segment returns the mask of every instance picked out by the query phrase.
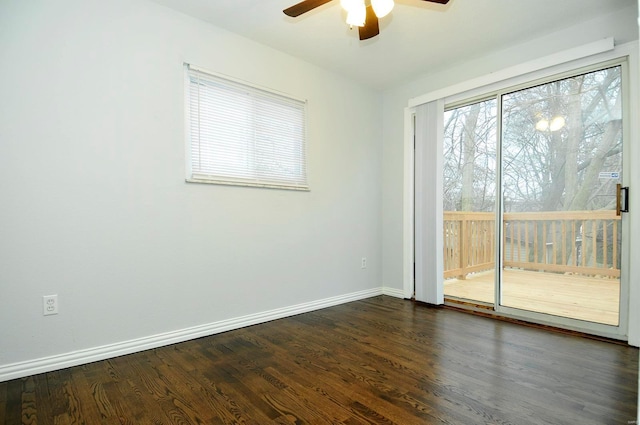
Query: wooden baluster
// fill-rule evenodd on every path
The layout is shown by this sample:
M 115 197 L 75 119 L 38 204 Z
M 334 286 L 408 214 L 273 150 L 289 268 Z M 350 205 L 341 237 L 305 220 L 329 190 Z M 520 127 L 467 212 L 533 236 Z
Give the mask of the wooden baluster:
M 447 221 L 447 236 L 448 240 L 447 245 L 447 258 L 448 263 L 447 270 L 450 270 L 454 268 L 454 265 L 452 256 L 456 249 L 456 235 L 455 222 L 451 221 Z
M 571 224 L 571 253 L 573 260 L 573 265 L 577 267 L 577 256 L 576 235 L 576 221 L 572 219 Z
M 543 221 L 542 241 L 541 241 L 544 252 L 543 264 L 547 264 L 548 262 L 547 247 L 547 222 Z
M 497 251 L 496 234 L 497 228 L 496 230 L 495 222 L 491 222 L 492 235 L 491 240 L 491 258 L 495 268 L 495 262 Z
M 507 225 L 506 220 L 503 220 L 502 225 L 503 229 L 502 236 L 503 237 L 502 252 L 504 254 L 500 254 L 506 256 L 506 251 L 507 247 L 506 242 L 506 236 L 507 232 L 506 231 L 507 228 L 506 223 Z M 505 260 L 504 258 L 503 261 Z
M 521 238 L 521 222 L 519 221 L 514 221 L 514 225 L 517 227 L 514 230 L 515 235 L 515 240 L 516 244 L 515 247 L 516 253 L 516 257 L 511 260 L 514 261 L 520 262 L 521 258 L 521 248 L 520 250 L 521 244 L 520 240 Z M 514 242 L 512 239 L 512 243 Z
M 534 248 L 533 246 L 534 252 L 534 263 L 538 263 L 539 262 L 538 255 L 538 251 L 539 247 L 538 243 L 539 239 L 538 226 L 538 222 L 534 220 Z
M 587 234 L 586 228 L 587 230 L 587 220 L 582 220 L 582 225 L 580 228 L 580 237 L 581 243 L 580 241 L 581 250 L 580 248 L 582 260 L 581 258 L 582 267 L 585 267 L 587 264 L 587 242 L 586 238 Z
M 551 222 L 552 240 L 552 259 L 551 264 L 557 264 L 557 234 L 556 223 L 557 223 L 555 220 Z
M 510 239 L 511 243 L 510 247 L 511 255 L 511 262 L 515 261 L 515 248 L 514 244 L 515 234 L 515 220 L 514 220 L 510 222 Z
M 489 221 L 485 221 L 485 232 L 484 257 L 484 263 L 488 263 L 492 260 L 490 256 L 491 254 L 491 228 L 491 222 Z
M 561 247 L 562 255 L 562 264 L 565 265 L 567 264 L 567 251 L 566 247 L 567 243 L 567 224 L 566 220 L 562 220 L 561 223 L 561 239 L 562 243 Z
M 448 271 L 449 267 L 448 248 L 449 244 L 448 237 L 448 227 L 449 223 L 444 218 L 443 221 L 443 266 L 444 270 L 442 270 L 446 273 Z
M 592 267 L 597 267 L 597 220 L 593 219 L 595 220 L 592 220 L 592 256 L 591 261 Z
M 611 262 L 613 269 L 617 270 L 618 268 L 618 221 L 614 217 L 613 222 L 613 246 Z
M 525 229 L 525 256 L 524 260 L 525 262 L 529 262 L 530 261 L 529 257 L 530 253 L 529 244 L 529 221 L 527 220 L 528 221 L 524 221 Z
M 467 223 L 467 227 L 468 235 L 469 239 L 467 240 L 468 244 L 468 248 L 467 267 L 471 267 L 475 264 L 474 260 L 475 244 L 475 228 L 474 224 L 475 224 L 473 220 L 469 220 Z
M 459 240 L 460 248 L 460 259 L 461 279 L 466 279 L 467 257 L 467 223 L 466 214 L 462 216 L 461 224 L 460 241 Z
M 607 240 L 607 228 L 608 228 L 606 220 L 602 220 L 602 224 L 603 238 L 602 236 L 603 243 L 602 250 L 602 254 L 603 262 L 602 260 L 603 268 L 608 268 L 607 249 L 608 251 Z
M 459 226 L 457 221 L 453 220 L 449 222 L 449 230 L 450 228 L 449 235 L 450 239 L 449 248 L 449 261 L 450 261 L 449 265 L 450 269 L 456 269 L 456 253 L 459 252 L 458 247 L 458 242 Z
M 479 264 L 479 259 L 478 255 L 479 251 L 479 222 L 475 220 L 472 222 L 473 234 L 473 248 L 472 255 L 473 253 L 472 260 L 472 266 Z

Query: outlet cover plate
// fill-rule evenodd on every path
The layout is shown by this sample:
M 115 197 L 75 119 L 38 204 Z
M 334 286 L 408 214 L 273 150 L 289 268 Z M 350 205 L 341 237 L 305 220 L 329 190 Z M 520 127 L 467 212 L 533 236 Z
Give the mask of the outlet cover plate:
M 58 298 L 57 294 L 55 295 L 47 295 L 43 296 L 43 315 L 47 316 L 48 315 L 53 315 L 58 314 Z

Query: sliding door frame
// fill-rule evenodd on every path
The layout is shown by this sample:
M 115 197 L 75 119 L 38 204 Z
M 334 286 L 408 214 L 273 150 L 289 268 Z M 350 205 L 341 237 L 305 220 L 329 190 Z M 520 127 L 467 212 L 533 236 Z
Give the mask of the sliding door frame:
M 599 64 L 616 61 L 625 63 L 626 71 L 623 75 L 624 94 L 623 119 L 623 140 L 625 152 L 623 168 L 623 180 L 625 184 L 640 189 L 640 172 L 630 168 L 630 158 L 640 155 L 638 139 L 638 124 L 631 121 L 630 116 L 636 116 L 638 109 L 638 46 L 636 42 L 614 48 L 612 39 L 606 39 L 521 65 L 424 95 L 410 100 L 405 112 L 404 225 L 404 262 L 403 267 L 405 296 L 415 295 L 415 285 L 424 284 L 415 281 L 414 268 L 415 206 L 413 202 L 417 185 L 414 181 L 415 172 L 414 129 L 413 122 L 417 106 L 440 98 L 448 105 L 482 97 L 486 98 L 495 94 L 500 101 L 500 94 L 520 86 L 573 74 L 590 67 L 597 68 Z M 639 213 L 640 203 L 631 197 L 631 211 L 623 224 L 623 232 L 627 235 L 623 253 L 623 265 L 628 265 L 621 272 L 621 302 L 619 326 L 593 324 L 573 319 L 567 319 L 540 313 L 529 312 L 502 306 L 498 297 L 500 288 L 496 285 L 495 314 L 629 341 L 631 345 L 640 346 L 640 315 L 637 311 L 640 303 L 640 281 L 631 286 L 629 276 L 640 272 L 640 265 L 630 264 L 629 257 L 631 249 L 640 250 L 640 243 L 634 242 L 640 235 Z M 499 283 L 502 267 L 502 254 L 496 265 L 496 279 Z M 497 210 L 501 224 L 502 209 L 500 204 Z M 630 302 L 636 309 L 629 309 Z M 439 193 L 442 197 L 442 187 Z
M 531 311 L 503 305 L 502 300 L 503 287 L 504 283 L 502 279 L 504 254 L 503 237 L 502 233 L 504 218 L 503 197 L 497 194 L 496 199 L 496 209 L 498 213 L 496 219 L 496 246 L 501 248 L 496 261 L 496 269 L 494 286 L 495 290 L 495 301 L 494 308 L 496 312 L 508 316 L 544 324 L 569 328 L 618 339 L 626 340 L 628 333 L 629 291 L 629 218 L 627 214 L 623 214 L 621 222 L 622 229 L 621 264 L 618 325 L 616 326 Z M 627 186 L 630 176 L 630 155 L 628 155 L 630 127 L 629 100 L 629 69 L 627 57 L 623 57 L 608 61 L 595 63 L 585 67 L 570 70 L 566 72 L 526 83 L 496 92 L 498 118 L 502 118 L 502 97 L 506 94 L 536 86 L 583 74 L 617 66 L 621 66 L 622 90 L 622 149 L 623 153 L 622 176 L 622 181 Z M 497 138 L 497 163 L 502 165 L 502 151 L 503 147 L 502 132 L 502 119 L 497 119 Z M 503 193 L 503 169 L 501 165 L 497 170 L 497 181 L 496 185 Z

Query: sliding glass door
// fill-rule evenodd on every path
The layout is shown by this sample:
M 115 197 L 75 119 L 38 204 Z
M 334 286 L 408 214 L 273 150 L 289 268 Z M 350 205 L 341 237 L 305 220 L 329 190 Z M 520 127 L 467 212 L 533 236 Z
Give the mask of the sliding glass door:
M 496 94 L 484 100 L 448 107 L 445 113 L 444 128 L 443 192 L 444 196 L 444 295 L 449 299 L 486 305 L 501 310 L 528 312 L 546 317 L 546 323 L 555 317 L 613 326 L 620 324 L 622 252 L 621 190 L 623 171 L 623 66 L 615 65 Z
M 620 216 L 616 214 L 616 187 L 622 180 L 622 117 L 621 66 L 615 66 L 508 93 L 502 96 L 502 187 L 503 231 L 501 304 L 510 307 L 615 326 L 619 324 L 621 240 Z
M 450 109 L 445 112 L 444 119 L 443 206 L 444 240 L 444 292 L 445 296 L 468 301 L 476 301 L 493 304 L 495 297 L 494 283 L 495 279 L 496 237 L 496 183 L 497 151 L 496 98 L 486 100 Z

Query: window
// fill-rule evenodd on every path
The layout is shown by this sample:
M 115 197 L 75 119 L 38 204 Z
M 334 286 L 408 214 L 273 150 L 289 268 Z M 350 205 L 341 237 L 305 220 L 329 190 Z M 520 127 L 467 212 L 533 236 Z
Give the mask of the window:
M 307 190 L 305 140 L 306 102 L 237 82 L 185 65 L 186 82 L 187 142 L 188 163 L 187 181 L 194 182 L 226 184 Z

